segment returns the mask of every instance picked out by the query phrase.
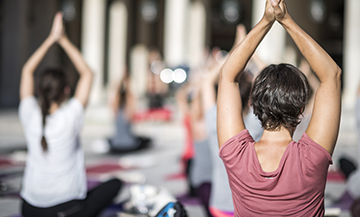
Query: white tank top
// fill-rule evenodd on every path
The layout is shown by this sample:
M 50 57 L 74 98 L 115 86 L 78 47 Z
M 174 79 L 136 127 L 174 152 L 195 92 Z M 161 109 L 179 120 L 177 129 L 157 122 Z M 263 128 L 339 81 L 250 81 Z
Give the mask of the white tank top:
M 59 108 L 53 113 L 46 117 L 45 136 L 48 146 L 48 152 L 44 153 L 41 146 L 42 130 L 42 121 L 41 110 L 37 101 L 33 96 L 24 99 L 20 102 L 19 109 L 19 117 L 22 124 L 27 143 L 28 153 L 26 165 L 20 194 L 22 198 L 32 205 L 38 207 L 48 207 L 76 199 L 85 199 L 87 190 L 83 151 L 80 145 L 79 134 L 83 124 L 84 114 L 84 110 L 83 106 L 77 99 L 73 98 Z

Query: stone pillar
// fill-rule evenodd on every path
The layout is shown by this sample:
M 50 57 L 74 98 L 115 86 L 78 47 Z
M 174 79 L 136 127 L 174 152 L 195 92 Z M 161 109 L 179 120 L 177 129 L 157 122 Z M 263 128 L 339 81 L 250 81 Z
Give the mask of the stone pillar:
M 82 38 L 81 42 L 82 54 L 85 60 L 94 73 L 94 79 L 91 93 L 90 98 L 90 104 L 93 105 L 101 104 L 105 101 L 103 80 L 104 74 L 104 50 L 105 42 L 104 44 L 105 28 L 105 14 L 106 0 L 83 0 L 82 23 Z
M 117 86 L 123 76 L 126 67 L 127 29 L 128 17 L 128 13 L 127 8 L 124 2 L 115 1 L 111 4 L 110 8 L 109 31 L 109 37 L 108 60 L 107 65 L 108 63 L 108 88 L 111 89 Z
M 359 84 L 360 78 L 360 60 L 359 62 L 360 54 L 360 0 L 345 0 L 345 13 L 344 38 L 344 65 L 343 69 L 344 77 L 344 93 L 343 98 L 344 106 L 348 108 L 354 108 L 355 102 L 357 92 L 357 88 Z
M 146 93 L 147 83 L 147 75 L 149 68 L 148 58 L 149 54 L 148 50 L 145 45 L 141 44 L 137 44 L 139 45 L 134 46 L 130 54 L 130 58 L 131 80 L 131 84 L 132 92 L 134 93 L 135 97 L 139 99 L 139 98 L 143 97 Z
M 191 67 L 196 67 L 201 63 L 203 56 L 205 47 L 206 33 L 206 13 L 205 8 L 202 2 L 198 1 L 191 3 L 190 10 L 190 18 L 188 21 L 188 27 L 186 31 L 188 36 L 187 61 Z
M 266 64 L 275 63 L 279 63 L 283 61 L 285 51 L 286 37 L 286 32 L 281 25 L 276 22 L 273 26 L 257 49 L 257 54 Z M 264 13 L 265 5 L 265 0 L 253 0 L 253 6 L 252 25 L 255 26 L 259 22 L 262 17 Z
M 164 21 L 165 19 L 164 30 L 164 57 L 166 64 L 172 67 L 184 63 L 185 59 L 185 52 L 186 42 L 185 38 L 186 34 L 186 25 L 185 27 L 186 22 L 188 3 L 189 0 L 166 0 L 165 5 L 165 16 Z
M 21 75 L 21 72 L 23 65 L 27 59 L 35 49 L 29 50 L 30 33 L 27 23 L 27 8 L 29 8 L 29 1 L 20 2 L 20 1 L 5 0 L 1 2 L 2 10 L 1 25 L 2 29 L 0 39 L 0 52 L 1 56 L 0 73 L 0 108 L 11 108 L 9 107 L 17 108 L 19 101 L 19 87 Z M 45 39 L 47 35 L 41 35 L 41 40 Z M 36 46 L 40 45 L 42 41 L 36 41 Z M 47 26 L 46 30 L 49 31 L 49 27 Z M 36 38 L 40 38 L 38 34 Z

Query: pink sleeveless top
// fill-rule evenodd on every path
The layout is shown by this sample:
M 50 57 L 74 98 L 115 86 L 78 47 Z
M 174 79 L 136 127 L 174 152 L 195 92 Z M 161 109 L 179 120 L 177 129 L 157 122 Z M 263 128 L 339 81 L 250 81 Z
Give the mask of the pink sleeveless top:
M 255 142 L 247 130 L 243 130 L 225 143 L 220 149 L 220 155 L 225 165 L 227 172 L 232 193 L 233 201 L 235 209 L 235 216 L 324 216 L 324 191 L 326 182 L 328 167 L 332 162 L 330 154 L 322 147 L 316 143 L 304 133 L 299 142 L 292 141 L 287 147 L 276 170 L 272 172 L 264 172 L 258 160 L 254 145 Z

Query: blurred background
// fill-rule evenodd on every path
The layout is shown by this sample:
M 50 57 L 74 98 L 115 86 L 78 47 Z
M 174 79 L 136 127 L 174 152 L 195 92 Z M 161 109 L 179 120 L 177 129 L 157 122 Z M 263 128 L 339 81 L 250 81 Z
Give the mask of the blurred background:
M 157 51 L 163 58 L 166 67 L 171 69 L 193 67 L 201 61 L 205 49 L 217 46 L 225 50 L 229 50 L 233 43 L 237 24 L 242 23 L 250 30 L 259 20 L 263 12 L 264 0 L 107 0 L 0 0 L 1 13 L 0 18 L 1 29 L 0 40 L 0 108 L 16 108 L 19 102 L 18 96 L 20 71 L 25 61 L 47 36 L 49 32 L 55 12 L 60 10 L 64 12 L 64 17 L 69 38 L 80 48 L 88 63 L 96 74 L 92 96 L 92 105 L 103 104 L 106 100 L 106 92 L 111 85 L 111 81 L 119 79 L 127 65 L 135 84 L 134 88 L 138 97 L 142 97 L 146 91 L 146 87 L 148 64 L 148 58 L 150 51 Z M 344 86 L 345 98 L 356 88 L 358 75 L 357 59 L 359 50 L 359 8 L 354 0 L 306 0 L 287 2 L 291 14 L 298 24 L 320 43 L 344 71 Z M 286 34 L 282 28 L 276 25 L 258 50 L 258 55 L 267 63 L 287 61 L 296 64 L 301 58 L 291 39 Z M 58 55 L 60 49 L 53 49 L 46 58 L 41 67 L 64 65 L 70 69 L 74 70 L 64 54 Z
M 174 93 L 190 76 L 191 69 L 203 65 L 205 51 L 215 47 L 228 52 L 234 41 L 237 24 L 243 23 L 248 31 L 259 21 L 263 13 L 265 0 L 50 0 L 0 0 L 0 153 L 2 157 L 24 158 L 26 151 L 25 139 L 17 115 L 17 107 L 19 103 L 19 86 L 21 69 L 24 63 L 49 34 L 54 15 L 58 10 L 63 12 L 66 31 L 69 38 L 81 51 L 88 64 L 95 74 L 91 96 L 82 135 L 87 164 L 95 164 L 101 162 L 117 162 L 120 156 L 108 156 L 96 154 L 90 147 L 94 140 L 111 135 L 113 131 L 113 116 L 108 106 L 112 91 L 120 81 L 125 71 L 129 72 L 131 79 L 131 87 L 138 102 L 137 111 L 141 113 L 156 108 L 166 108 L 165 116 L 145 118 L 139 114 L 139 121 L 134 124 L 135 131 L 152 137 L 156 144 L 151 150 L 139 153 L 132 159 L 145 159 L 144 164 L 134 171 L 146 177 L 146 183 L 157 186 L 166 186 L 174 196 L 186 191 L 185 180 L 178 178 L 166 179 L 169 175 L 180 171 L 179 158 L 184 146 L 184 132 L 177 114 Z M 360 1 L 356 0 L 287 0 L 288 8 L 293 19 L 325 49 L 343 70 L 343 112 L 339 142 L 334 154 L 334 167 L 339 156 L 345 154 L 357 160 L 357 140 L 354 107 L 360 74 Z M 302 57 L 292 40 L 279 25 L 275 25 L 255 53 L 267 64 L 285 62 L 299 65 Z M 37 71 L 52 66 L 63 66 L 69 73 L 76 70 L 59 46 L 53 46 Z M 10 216 L 18 212 L 18 199 L 4 195 L 0 199 L 0 210 Z M 330 199 L 339 197 L 344 189 L 344 180 L 337 181 L 328 183 L 327 191 Z M 191 216 L 203 216 L 202 208 L 190 207 Z M 10 181 L 14 190 L 19 189 L 21 175 Z M 74 87 L 78 78 L 72 72 L 71 82 Z M 0 167 L 1 172 L 9 170 Z

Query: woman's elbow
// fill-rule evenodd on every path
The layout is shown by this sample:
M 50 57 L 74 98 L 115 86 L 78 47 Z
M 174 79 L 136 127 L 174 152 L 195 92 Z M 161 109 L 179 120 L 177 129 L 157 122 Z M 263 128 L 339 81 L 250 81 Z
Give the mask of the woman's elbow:
M 342 72 L 341 68 L 337 66 L 334 72 L 334 77 L 333 77 L 335 82 L 340 89 L 341 87 L 341 78 Z
M 340 67 L 338 65 L 336 69 L 335 76 L 336 80 L 340 81 L 341 79 L 342 71 Z
M 219 83 L 227 82 L 232 81 L 235 79 L 231 79 L 229 76 L 229 73 L 226 73 L 224 69 L 223 70 L 223 66 L 220 70 L 219 77 Z

